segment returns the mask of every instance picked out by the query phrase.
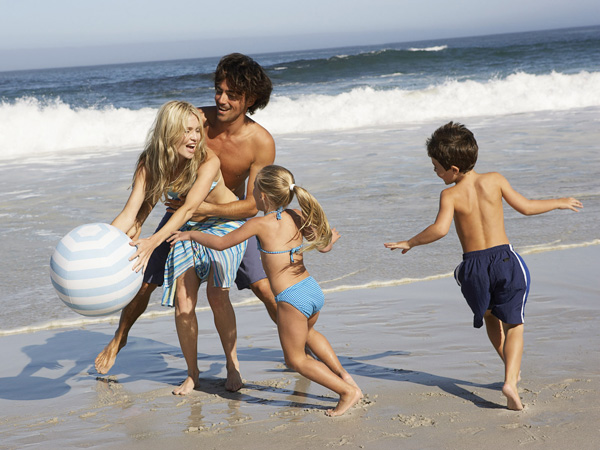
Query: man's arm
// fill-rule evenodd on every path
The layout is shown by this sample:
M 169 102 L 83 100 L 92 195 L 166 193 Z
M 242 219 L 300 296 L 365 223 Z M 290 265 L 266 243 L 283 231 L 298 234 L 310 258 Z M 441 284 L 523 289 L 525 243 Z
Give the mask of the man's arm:
M 205 202 L 200 205 L 193 217 L 193 220 L 209 217 L 219 217 L 237 220 L 244 219 L 255 216 L 258 212 L 253 195 L 254 183 L 258 172 L 264 167 L 273 163 L 275 158 L 275 144 L 273 139 L 269 133 L 265 131 L 265 136 L 261 137 L 260 141 L 256 146 L 257 149 L 254 160 L 250 166 L 245 198 L 237 201 L 224 204 L 213 204 Z

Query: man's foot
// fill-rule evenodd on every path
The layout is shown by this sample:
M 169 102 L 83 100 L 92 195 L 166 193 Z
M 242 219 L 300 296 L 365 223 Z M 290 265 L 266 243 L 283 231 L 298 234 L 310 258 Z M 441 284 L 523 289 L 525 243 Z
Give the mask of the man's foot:
M 183 382 L 183 383 L 171 392 L 175 395 L 182 395 L 180 396 L 186 395 L 193 391 L 198 386 L 199 382 L 198 376 L 194 377 L 188 376 Z
M 225 387 L 228 391 L 235 392 L 243 387 L 243 381 L 240 373 L 238 369 L 234 367 L 234 368 L 227 370 L 227 378 L 225 383 Z
M 502 389 L 502 393 L 507 397 L 507 409 L 519 411 L 523 409 L 523 406 L 520 399 L 516 385 L 512 386 L 507 383 L 505 383 Z
M 95 368 L 99 374 L 105 374 L 111 369 L 115 362 L 117 355 L 122 348 L 126 345 L 127 339 L 126 337 L 119 341 L 117 337 L 113 337 L 113 338 L 106 346 L 103 351 L 98 354 L 95 360 Z
M 360 389 L 353 387 L 352 393 L 340 396 L 340 399 L 337 405 L 334 409 L 326 411 L 326 415 L 330 417 L 340 416 L 340 415 L 344 414 L 347 410 L 358 402 L 362 396 Z

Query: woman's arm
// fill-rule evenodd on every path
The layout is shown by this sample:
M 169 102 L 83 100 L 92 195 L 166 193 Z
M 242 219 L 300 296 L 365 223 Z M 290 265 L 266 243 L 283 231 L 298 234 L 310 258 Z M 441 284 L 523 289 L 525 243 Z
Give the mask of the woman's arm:
M 134 270 L 139 271 L 140 269 L 144 270 L 153 251 L 173 233 L 183 226 L 187 221 L 191 219 L 193 214 L 209 193 L 211 184 L 216 177 L 220 167 L 219 159 L 212 151 L 208 151 L 207 158 L 203 163 L 198 170 L 196 181 L 186 196 L 184 204 L 178 209 L 173 214 L 167 223 L 158 231 L 148 238 L 136 240 L 131 244 L 137 246 L 137 252 L 129 259 L 132 260 L 138 258 L 134 265 Z
M 146 173 L 145 168 L 140 167 L 136 173 L 132 190 L 126 204 L 120 214 L 115 218 L 111 224 L 126 233 L 136 229 L 135 225 L 136 218 L 144 202 L 145 194 Z

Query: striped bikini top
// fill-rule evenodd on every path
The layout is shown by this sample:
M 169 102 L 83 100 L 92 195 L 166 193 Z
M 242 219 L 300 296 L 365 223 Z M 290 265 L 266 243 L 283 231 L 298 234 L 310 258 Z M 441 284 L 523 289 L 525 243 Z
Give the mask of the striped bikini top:
M 294 253 L 299 253 L 303 246 L 302 244 L 289 250 L 275 251 L 267 251 L 262 248 L 258 239 L 257 238 L 259 252 L 260 251 L 267 254 L 281 254 L 289 252 L 290 256 L 290 262 L 294 264 L 294 256 L 293 258 Z M 283 207 L 279 207 L 277 210 L 271 211 L 264 214 L 267 215 L 275 212 L 277 220 L 281 220 L 281 214 L 283 211 Z
M 179 198 L 178 193 L 172 191 L 168 191 L 168 196 L 175 200 Z M 209 192 L 210 193 L 217 185 L 219 180 L 217 181 L 212 182 Z

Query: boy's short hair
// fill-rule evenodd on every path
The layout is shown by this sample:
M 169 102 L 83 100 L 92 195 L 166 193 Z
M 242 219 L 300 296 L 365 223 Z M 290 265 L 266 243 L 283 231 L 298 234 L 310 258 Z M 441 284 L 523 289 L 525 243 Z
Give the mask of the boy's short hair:
M 428 156 L 437 160 L 445 170 L 449 170 L 451 166 L 455 166 L 459 169 L 461 173 L 465 173 L 473 169 L 477 160 L 478 154 L 478 146 L 473 133 L 460 123 L 449 122 L 436 130 L 426 142 Z
M 254 100 L 253 104 L 248 109 L 248 114 L 252 115 L 257 109 L 262 109 L 268 104 L 272 90 L 272 83 L 268 76 L 262 67 L 250 57 L 239 53 L 233 53 L 223 57 L 220 61 L 217 67 L 214 75 L 216 88 L 224 81 L 227 81 L 228 88 L 238 95 L 244 95 L 247 100 Z

